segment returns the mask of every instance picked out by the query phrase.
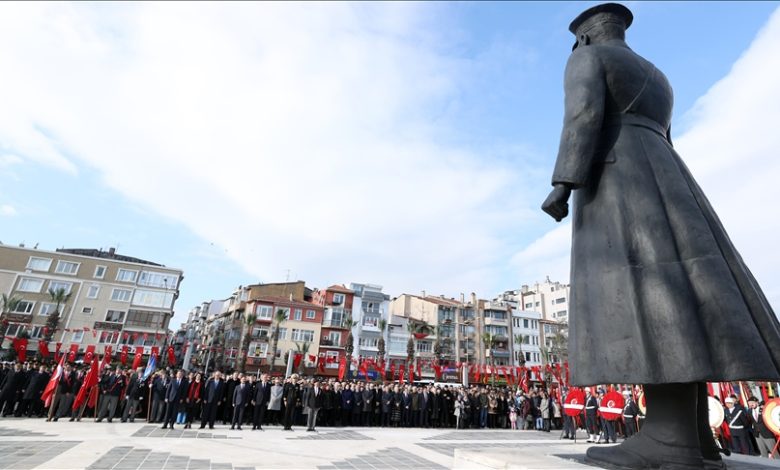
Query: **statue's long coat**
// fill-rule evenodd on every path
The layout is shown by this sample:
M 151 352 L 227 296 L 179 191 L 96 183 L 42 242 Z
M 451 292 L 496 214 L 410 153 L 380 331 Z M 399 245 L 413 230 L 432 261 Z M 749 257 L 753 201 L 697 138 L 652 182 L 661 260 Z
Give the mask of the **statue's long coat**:
M 573 384 L 584 385 L 607 383 L 663 383 L 763 379 L 780 380 L 780 325 L 762 291 L 728 237 L 717 216 L 669 140 L 673 93 L 664 75 L 620 41 L 576 48 L 567 65 L 565 83 L 565 122 L 552 183 L 565 183 L 574 188 L 569 351 Z

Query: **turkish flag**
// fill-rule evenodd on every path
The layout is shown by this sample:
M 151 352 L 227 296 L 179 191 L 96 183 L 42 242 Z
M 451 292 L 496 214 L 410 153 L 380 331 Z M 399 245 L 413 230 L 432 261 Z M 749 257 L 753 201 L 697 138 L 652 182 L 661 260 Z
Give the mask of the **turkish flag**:
M 346 357 L 342 356 L 339 363 L 338 373 L 339 381 L 343 380 L 346 373 L 346 368 L 347 366 L 346 361 Z
M 175 353 L 173 346 L 169 346 L 167 350 L 168 358 L 169 365 L 174 365 L 176 364 L 176 360 Z
M 152 346 L 150 352 L 151 355 L 158 356 L 159 358 L 159 347 L 157 346 Z
M 434 368 L 436 378 L 439 379 L 441 376 L 441 372 L 442 368 L 440 365 L 434 364 L 433 365 L 433 370 Z
M 405 380 L 404 374 L 405 372 L 405 366 L 403 363 L 399 365 L 399 381 L 400 385 L 403 385 Z
M 310 354 L 308 356 L 309 362 L 313 363 L 317 360 L 317 356 Z
M 301 353 L 295 353 L 293 359 L 293 368 L 296 369 L 298 368 L 303 358 L 303 354 Z
M 25 338 L 14 338 L 12 342 L 13 343 L 13 347 L 17 354 L 19 362 L 26 362 L 26 357 L 28 340 Z
M 94 355 L 95 349 L 95 345 L 88 345 L 86 348 L 83 362 L 86 364 L 88 363 L 92 364 L 92 359 Z
M 55 354 L 54 356 L 55 362 L 59 362 L 60 351 L 61 349 L 62 344 L 61 342 L 57 342 L 55 346 Z
M 39 355 L 43 358 L 48 358 L 50 354 L 50 352 L 48 348 L 48 343 L 44 340 L 39 340 L 38 347 Z
M 52 398 L 57 388 L 58 384 L 63 372 L 64 365 L 65 355 L 62 355 L 58 364 L 53 373 L 42 394 L 41 399 L 44 403 L 45 408 L 51 405 Z
M 363 374 L 365 378 L 365 380 L 368 380 L 368 366 L 367 361 L 363 360 L 359 368 L 359 372 Z
M 391 362 L 390 371 L 390 380 L 393 381 L 395 380 L 395 363 Z
M 72 405 L 72 410 L 76 411 L 86 399 L 88 401 L 90 390 L 99 383 L 100 365 L 97 358 L 93 353 L 89 353 L 92 359 L 90 368 L 80 388 Z
M 123 345 L 120 354 L 120 361 L 123 366 L 125 366 L 127 362 L 128 354 L 128 347 L 127 345 Z
M 104 360 L 103 358 L 104 362 L 107 355 L 108 358 L 108 362 L 110 362 L 112 354 L 112 346 L 110 345 L 106 345 L 104 348 Z
M 79 347 L 78 344 L 71 344 L 68 355 L 68 361 L 71 362 L 75 362 Z
M 135 370 L 141 365 L 143 352 L 143 346 L 137 346 L 135 349 L 135 353 L 133 362 L 131 367 L 134 371 Z

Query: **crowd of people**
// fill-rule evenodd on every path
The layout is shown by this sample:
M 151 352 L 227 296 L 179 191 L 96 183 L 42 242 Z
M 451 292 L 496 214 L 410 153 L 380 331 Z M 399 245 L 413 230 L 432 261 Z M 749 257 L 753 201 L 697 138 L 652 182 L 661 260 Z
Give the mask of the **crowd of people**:
M 625 404 L 617 419 L 606 419 L 598 410 L 605 389 L 585 387 L 586 399 L 580 416 L 572 417 L 564 413 L 561 398 L 565 401 L 567 388 L 562 389 L 564 396 L 552 395 L 542 388 L 516 389 L 504 386 L 416 383 L 384 383 L 367 381 L 305 378 L 295 374 L 286 377 L 213 372 L 207 378 L 196 372 L 158 370 L 146 377 L 143 369 L 105 368 L 89 399 L 74 407 L 74 399 L 82 388 L 88 368 L 65 364 L 56 391 L 47 406 L 41 396 L 51 377 L 48 366 L 17 362 L 0 367 L 0 414 L 4 417 L 36 417 L 54 421 L 64 418 L 75 422 L 87 416 L 97 422 L 134 421 L 138 416 L 171 429 L 177 426 L 214 429 L 215 424 L 230 425 L 230 429 L 263 430 L 263 426 L 280 426 L 285 430 L 304 425 L 309 432 L 318 427 L 401 427 L 475 429 L 518 429 L 543 431 L 560 430 L 563 439 L 575 439 L 578 428 L 588 433 L 587 442 L 608 443 L 632 436 L 641 428 L 644 416 L 630 391 L 624 391 Z M 758 400 L 751 397 L 749 411 L 743 408 L 731 396 L 725 400 L 725 417 L 731 431 L 729 437 L 717 432 L 722 445 L 736 452 L 769 456 L 776 439 L 763 421 Z

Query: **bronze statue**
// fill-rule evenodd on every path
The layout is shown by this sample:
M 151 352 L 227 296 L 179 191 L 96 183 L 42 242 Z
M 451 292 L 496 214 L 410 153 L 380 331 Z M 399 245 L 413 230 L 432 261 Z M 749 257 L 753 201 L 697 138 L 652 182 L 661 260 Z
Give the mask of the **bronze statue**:
M 589 8 L 569 25 L 577 39 L 565 71 L 565 116 L 559 151 L 552 179 L 553 189 L 541 208 L 558 221 L 568 216 L 568 197 L 573 193 L 573 232 L 571 270 L 570 341 L 572 383 L 579 385 L 614 383 L 644 384 L 648 413 L 641 431 L 617 447 L 590 448 L 585 458 L 590 462 L 612 468 L 640 469 L 647 468 L 725 468 L 708 426 L 706 390 L 707 381 L 780 380 L 780 324 L 759 286 L 732 243 L 712 207 L 671 144 L 670 132 L 673 98 L 668 80 L 654 65 L 629 49 L 624 36 L 634 17 L 625 6 L 610 3 Z

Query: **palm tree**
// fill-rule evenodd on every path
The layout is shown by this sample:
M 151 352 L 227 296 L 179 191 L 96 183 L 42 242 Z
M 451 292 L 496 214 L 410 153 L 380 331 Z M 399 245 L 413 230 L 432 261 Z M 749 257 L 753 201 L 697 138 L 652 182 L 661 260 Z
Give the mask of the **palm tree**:
M 243 323 L 243 332 L 239 346 L 239 354 L 237 360 L 237 369 L 241 372 L 245 372 L 249 348 L 252 338 L 252 330 L 258 316 L 250 313 L 245 315 Z
M 8 314 L 16 309 L 21 301 L 21 299 L 15 296 L 8 296 L 7 294 L 3 293 L 0 299 L 0 338 L 3 338 L 6 332 L 9 323 L 6 317 Z
M 495 344 L 496 340 L 496 336 L 488 332 L 482 333 L 482 338 L 485 349 L 490 349 L 491 351 L 490 355 L 491 375 L 491 382 L 492 386 L 495 386 L 495 360 L 494 355 L 492 350 Z
M 380 337 L 378 340 L 378 346 L 377 344 L 378 352 L 378 358 L 383 366 L 386 353 L 385 348 L 386 346 L 384 336 L 385 331 L 387 328 L 387 321 L 384 319 L 380 319 L 378 324 L 380 331 Z
M 519 353 L 519 363 L 522 368 L 524 366 L 526 362 L 524 354 L 522 347 L 524 336 L 518 334 L 514 336 L 515 345 Z
M 303 357 L 299 364 L 298 371 L 299 374 L 303 375 L 305 370 L 305 357 L 309 350 L 311 343 L 305 341 L 301 343 L 296 342 L 296 348 L 298 353 L 303 355 Z
M 68 302 L 72 295 L 72 292 L 67 292 L 65 288 L 60 288 L 56 289 L 49 288 L 48 291 L 49 296 L 52 302 L 56 304 L 54 312 L 49 315 L 44 333 L 44 339 L 46 342 L 50 342 L 56 331 L 59 323 L 60 318 L 61 308 Z
M 346 358 L 347 378 L 349 378 L 351 369 L 351 362 L 352 354 L 354 351 L 354 339 L 352 331 L 353 327 L 357 325 L 357 321 L 353 321 L 351 314 L 345 316 L 343 320 L 342 326 L 348 329 L 348 334 L 345 347 Z
M 415 325 L 411 320 L 407 320 L 407 327 L 409 334 L 409 339 L 407 343 L 407 371 L 409 367 L 410 367 L 415 355 L 416 350 L 415 347 L 415 341 L 414 333 L 417 332 Z
M 286 311 L 280 308 L 276 312 L 274 316 L 273 322 L 274 326 L 272 334 L 272 347 L 270 352 L 271 356 L 269 363 L 269 372 L 272 371 L 275 364 L 276 350 L 278 345 L 279 335 L 279 331 L 281 326 L 287 319 Z

